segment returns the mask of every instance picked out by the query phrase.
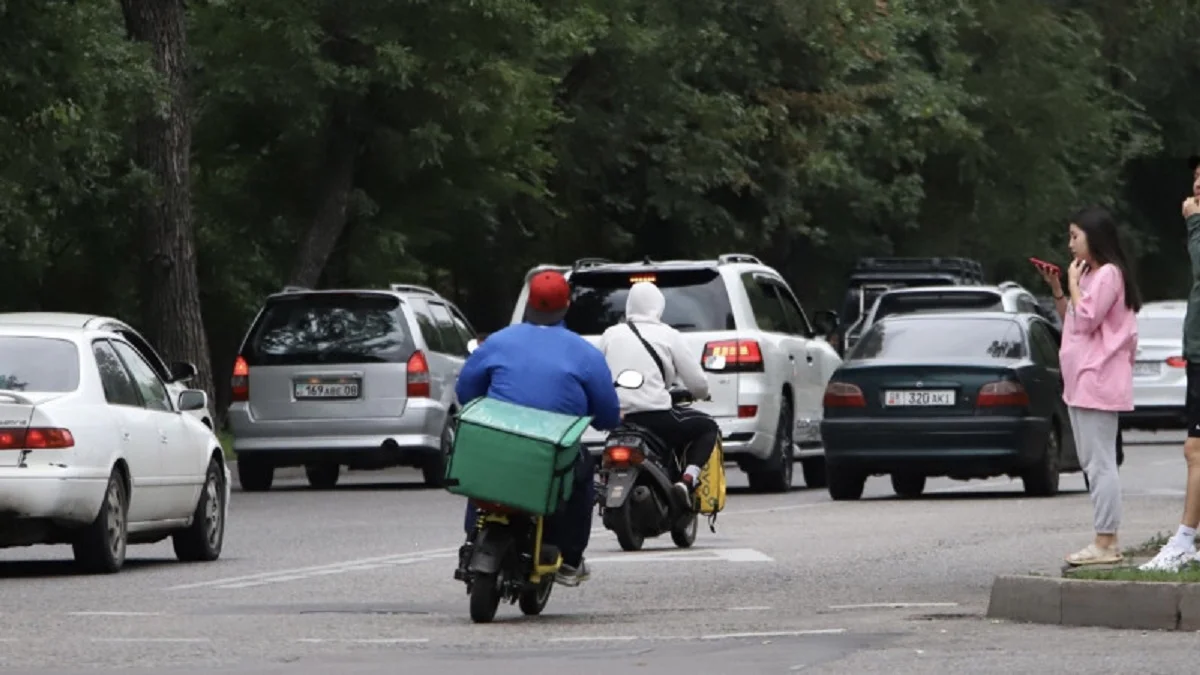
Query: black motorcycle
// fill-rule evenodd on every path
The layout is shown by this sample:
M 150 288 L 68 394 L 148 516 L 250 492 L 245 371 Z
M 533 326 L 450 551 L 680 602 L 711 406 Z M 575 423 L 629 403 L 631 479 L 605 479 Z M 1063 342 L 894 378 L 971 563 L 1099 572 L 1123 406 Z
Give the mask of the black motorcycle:
M 683 467 L 678 453 L 652 431 L 632 423 L 624 422 L 609 433 L 606 441 L 598 474 L 597 497 L 604 527 L 615 534 L 624 551 L 640 551 L 647 537 L 653 538 L 669 532 L 676 547 L 687 548 L 694 544 L 698 528 L 698 512 L 691 500 L 682 503 L 672 486 L 681 478 Z M 618 387 L 637 389 L 645 380 L 640 372 L 629 370 L 619 374 L 615 381 Z M 687 390 L 671 389 L 672 405 L 687 405 L 695 401 Z

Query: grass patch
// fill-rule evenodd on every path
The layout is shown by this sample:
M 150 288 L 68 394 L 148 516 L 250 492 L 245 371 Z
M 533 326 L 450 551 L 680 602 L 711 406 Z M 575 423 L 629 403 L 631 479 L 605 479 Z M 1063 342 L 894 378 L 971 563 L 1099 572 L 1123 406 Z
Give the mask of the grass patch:
M 223 449 L 224 455 L 227 460 L 236 460 L 236 454 L 233 449 L 233 435 L 227 431 L 220 431 L 217 435 Z
M 1090 580 L 1109 581 L 1171 582 L 1180 583 L 1193 583 L 1200 582 L 1200 565 L 1190 564 L 1177 572 L 1155 571 L 1142 571 L 1134 567 L 1123 567 L 1104 569 L 1080 569 L 1072 571 L 1069 578 Z
M 1133 547 L 1127 548 L 1123 551 L 1123 555 L 1127 558 L 1134 557 L 1153 557 L 1169 539 L 1172 535 L 1168 533 L 1159 532 L 1147 540 Z

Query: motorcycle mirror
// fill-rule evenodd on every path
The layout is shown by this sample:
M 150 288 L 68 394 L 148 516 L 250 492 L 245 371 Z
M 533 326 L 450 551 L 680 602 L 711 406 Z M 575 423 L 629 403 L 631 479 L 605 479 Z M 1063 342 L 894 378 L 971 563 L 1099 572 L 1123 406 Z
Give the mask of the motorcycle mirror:
M 468 341 L 466 346 L 468 354 L 472 353 L 478 348 L 479 344 L 478 339 L 473 338 Z
M 639 371 L 633 370 L 623 370 L 616 378 L 615 384 L 619 387 L 631 389 L 636 389 L 642 386 L 644 382 L 644 377 Z

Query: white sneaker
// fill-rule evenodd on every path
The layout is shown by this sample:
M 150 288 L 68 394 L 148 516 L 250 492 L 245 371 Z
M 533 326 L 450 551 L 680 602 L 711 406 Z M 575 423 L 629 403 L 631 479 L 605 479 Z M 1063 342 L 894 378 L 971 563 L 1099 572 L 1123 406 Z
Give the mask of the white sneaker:
M 1162 548 L 1154 558 L 1138 567 L 1143 571 L 1162 571 L 1175 572 L 1185 565 L 1197 559 L 1197 552 L 1194 545 L 1190 545 L 1178 542 L 1173 536 Z

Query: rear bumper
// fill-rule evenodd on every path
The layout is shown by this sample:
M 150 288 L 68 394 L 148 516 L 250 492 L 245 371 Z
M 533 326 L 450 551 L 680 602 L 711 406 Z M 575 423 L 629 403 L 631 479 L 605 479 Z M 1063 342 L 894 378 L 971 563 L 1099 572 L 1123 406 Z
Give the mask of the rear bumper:
M 1120 413 L 1120 426 L 1124 429 L 1159 430 L 1185 429 L 1187 427 L 1186 410 L 1183 405 L 1177 406 L 1136 406 L 1134 410 Z
M 1022 417 L 934 418 L 918 419 L 845 418 L 823 420 L 821 429 L 827 463 L 832 466 L 852 467 L 872 473 L 916 471 L 929 475 L 984 476 L 1010 472 L 1037 462 L 1042 456 L 1050 423 L 1046 418 Z
M 67 469 L 55 467 L 34 467 L 22 468 L 0 467 L 0 531 L 7 529 L 6 521 L 18 519 L 43 519 L 66 525 L 82 525 L 90 523 L 96 518 L 107 487 L 109 472 L 105 470 Z
M 255 420 L 243 402 L 231 406 L 228 414 L 229 426 L 233 436 L 233 448 L 239 458 L 264 461 L 276 466 L 292 466 L 321 461 L 333 461 L 352 466 L 381 468 L 400 465 L 419 465 L 427 458 L 440 452 L 441 436 L 445 424 L 447 411 L 437 402 L 430 400 L 409 400 L 402 415 L 394 418 L 266 420 Z

